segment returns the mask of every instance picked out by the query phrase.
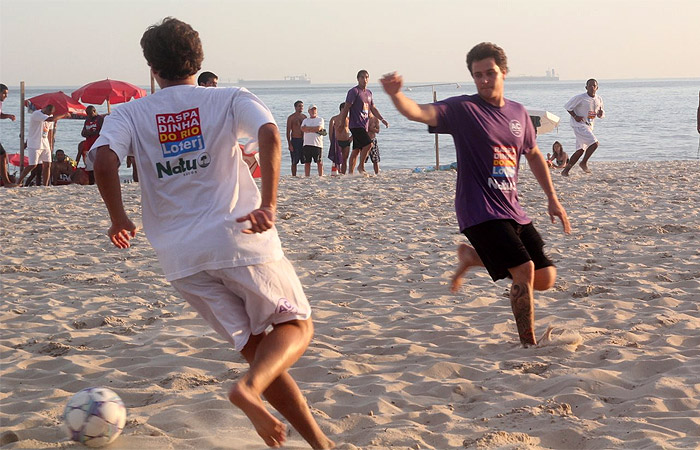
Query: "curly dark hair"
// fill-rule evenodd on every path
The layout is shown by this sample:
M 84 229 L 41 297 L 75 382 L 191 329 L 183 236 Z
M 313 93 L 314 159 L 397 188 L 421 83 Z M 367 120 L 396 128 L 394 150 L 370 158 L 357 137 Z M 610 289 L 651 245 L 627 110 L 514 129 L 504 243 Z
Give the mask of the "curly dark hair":
M 152 70 L 162 78 L 168 80 L 180 80 L 196 74 L 200 70 L 204 55 L 199 34 L 188 24 L 172 17 L 166 17 L 161 23 L 150 26 L 144 33 L 140 42 L 144 56 Z
M 507 58 L 503 49 L 500 47 L 490 42 L 483 42 L 478 44 L 471 49 L 467 55 L 466 62 L 471 75 L 472 73 L 472 63 L 475 61 L 480 61 L 491 57 L 494 58 L 496 64 L 504 74 L 508 71 L 507 62 Z

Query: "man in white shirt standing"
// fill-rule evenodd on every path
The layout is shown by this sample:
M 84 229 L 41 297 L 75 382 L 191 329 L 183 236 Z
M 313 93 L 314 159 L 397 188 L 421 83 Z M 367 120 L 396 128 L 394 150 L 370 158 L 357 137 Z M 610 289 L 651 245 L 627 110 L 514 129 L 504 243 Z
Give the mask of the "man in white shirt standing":
M 53 137 L 54 125 L 56 121 L 69 115 L 69 112 L 59 115 L 54 115 L 55 107 L 50 104 L 41 110 L 36 110 L 30 115 L 29 128 L 29 132 L 27 142 L 27 156 L 30 164 L 22 171 L 17 183 L 21 185 L 23 180 L 38 164 L 42 164 L 42 181 L 44 186 L 49 186 L 51 181 L 50 172 L 52 157 Z
M 122 202 L 118 170 L 121 160 L 132 154 L 140 175 L 144 231 L 156 252 L 167 279 L 215 330 L 246 358 L 250 366 L 248 372 L 235 381 L 228 394 L 229 400 L 244 412 L 267 445 L 274 448 L 284 445 L 287 435 L 286 426 L 268 411 L 261 398 L 262 394 L 287 419 L 313 448 L 330 448 L 335 444 L 323 433 L 313 417 L 302 393 L 287 371 L 306 350 L 313 333 L 309 304 L 292 266 L 284 256 L 274 223 L 280 162 L 280 142 L 279 131 L 269 110 L 255 95 L 242 88 L 208 88 L 196 86 L 195 74 L 200 70 L 203 54 L 199 35 L 190 25 L 170 17 L 147 29 L 141 40 L 143 53 L 161 90 L 152 95 L 124 104 L 105 119 L 101 134 L 87 157 L 94 158 L 95 180 L 112 219 L 108 235 L 115 247 L 128 248 L 138 229 L 127 215 Z M 256 139 L 259 146 L 262 194 L 258 190 L 238 144 L 240 138 Z
M 595 118 L 604 118 L 603 102 L 602 98 L 596 94 L 598 87 L 598 82 L 594 79 L 589 79 L 586 84 L 586 92 L 575 96 L 566 103 L 565 108 L 571 116 L 570 122 L 576 136 L 576 151 L 571 157 L 568 163 L 562 172 L 562 176 L 568 176 L 570 170 L 576 163 L 583 154 L 584 156 L 580 164 L 581 169 L 586 173 L 590 173 L 587 162 L 598 147 L 598 141 L 593 132 L 594 122 Z
M 323 150 L 323 136 L 327 133 L 324 128 L 324 119 L 317 116 L 317 105 L 312 105 L 308 110 L 310 117 L 303 120 L 301 124 L 301 129 L 304 133 L 304 138 L 303 155 L 305 163 L 305 176 L 310 177 L 310 168 L 312 160 L 317 163 L 318 176 L 323 176 L 323 162 L 322 158 Z

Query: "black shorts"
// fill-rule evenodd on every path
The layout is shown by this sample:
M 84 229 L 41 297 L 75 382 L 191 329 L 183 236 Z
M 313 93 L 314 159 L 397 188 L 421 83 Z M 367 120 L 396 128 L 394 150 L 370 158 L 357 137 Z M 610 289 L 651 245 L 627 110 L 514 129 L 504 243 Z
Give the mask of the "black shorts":
M 350 130 L 352 134 L 353 142 L 353 149 L 361 149 L 371 144 L 371 140 L 367 131 L 363 128 L 351 128 Z
M 543 252 L 544 242 L 532 223 L 521 225 L 513 220 L 503 219 L 501 220 L 492 220 L 466 228 L 463 232 L 479 255 L 493 281 L 511 277 L 508 269 L 516 267 L 529 261 L 534 262 L 535 270 L 555 265 Z
M 303 138 L 295 138 L 291 138 L 291 142 L 293 150 L 290 152 L 291 160 L 291 165 L 296 165 L 301 162 L 303 164 L 303 150 L 302 152 L 303 144 Z
M 304 145 L 303 148 L 304 163 L 311 163 L 312 161 L 317 163 L 323 161 L 321 160 L 322 154 L 322 148 L 320 147 L 308 145 Z

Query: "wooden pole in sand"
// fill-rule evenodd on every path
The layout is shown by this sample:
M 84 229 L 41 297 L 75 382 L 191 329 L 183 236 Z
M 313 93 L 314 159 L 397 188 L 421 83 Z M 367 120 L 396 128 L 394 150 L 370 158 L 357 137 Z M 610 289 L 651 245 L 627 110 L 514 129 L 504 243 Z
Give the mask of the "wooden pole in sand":
M 19 137 L 20 141 L 20 161 L 19 172 L 21 175 L 24 168 L 24 161 L 25 123 L 25 82 L 21 80 L 20 85 L 20 133 Z
M 436 160 L 435 165 L 435 171 L 439 170 L 439 150 L 438 137 L 438 133 L 435 133 L 435 156 Z M 433 85 L 432 89 L 433 93 L 433 103 L 437 102 L 436 95 L 436 91 Z

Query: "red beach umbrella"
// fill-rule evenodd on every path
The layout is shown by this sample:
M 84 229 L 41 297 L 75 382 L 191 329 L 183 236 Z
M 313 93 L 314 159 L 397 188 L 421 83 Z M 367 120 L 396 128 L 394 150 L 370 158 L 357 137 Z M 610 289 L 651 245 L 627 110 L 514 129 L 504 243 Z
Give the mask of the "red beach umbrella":
M 10 154 L 12 155 L 8 155 L 8 162 L 13 165 L 19 167 L 20 165 L 20 155 L 18 154 Z M 24 165 L 25 167 L 29 165 L 29 161 L 27 156 L 24 156 Z
M 34 106 L 34 109 L 42 109 L 48 105 L 51 104 L 55 106 L 55 112 L 57 115 L 64 114 L 67 112 L 84 116 L 86 107 L 61 91 L 56 92 L 46 93 L 27 99 L 25 102 L 25 106 L 30 107 Z
M 108 113 L 110 109 L 110 104 L 114 104 L 123 103 L 135 98 L 140 98 L 146 96 L 146 91 L 134 85 L 127 82 L 116 80 L 106 79 L 86 84 L 73 92 L 70 96 L 75 100 L 93 104 L 101 104 L 107 101 Z

